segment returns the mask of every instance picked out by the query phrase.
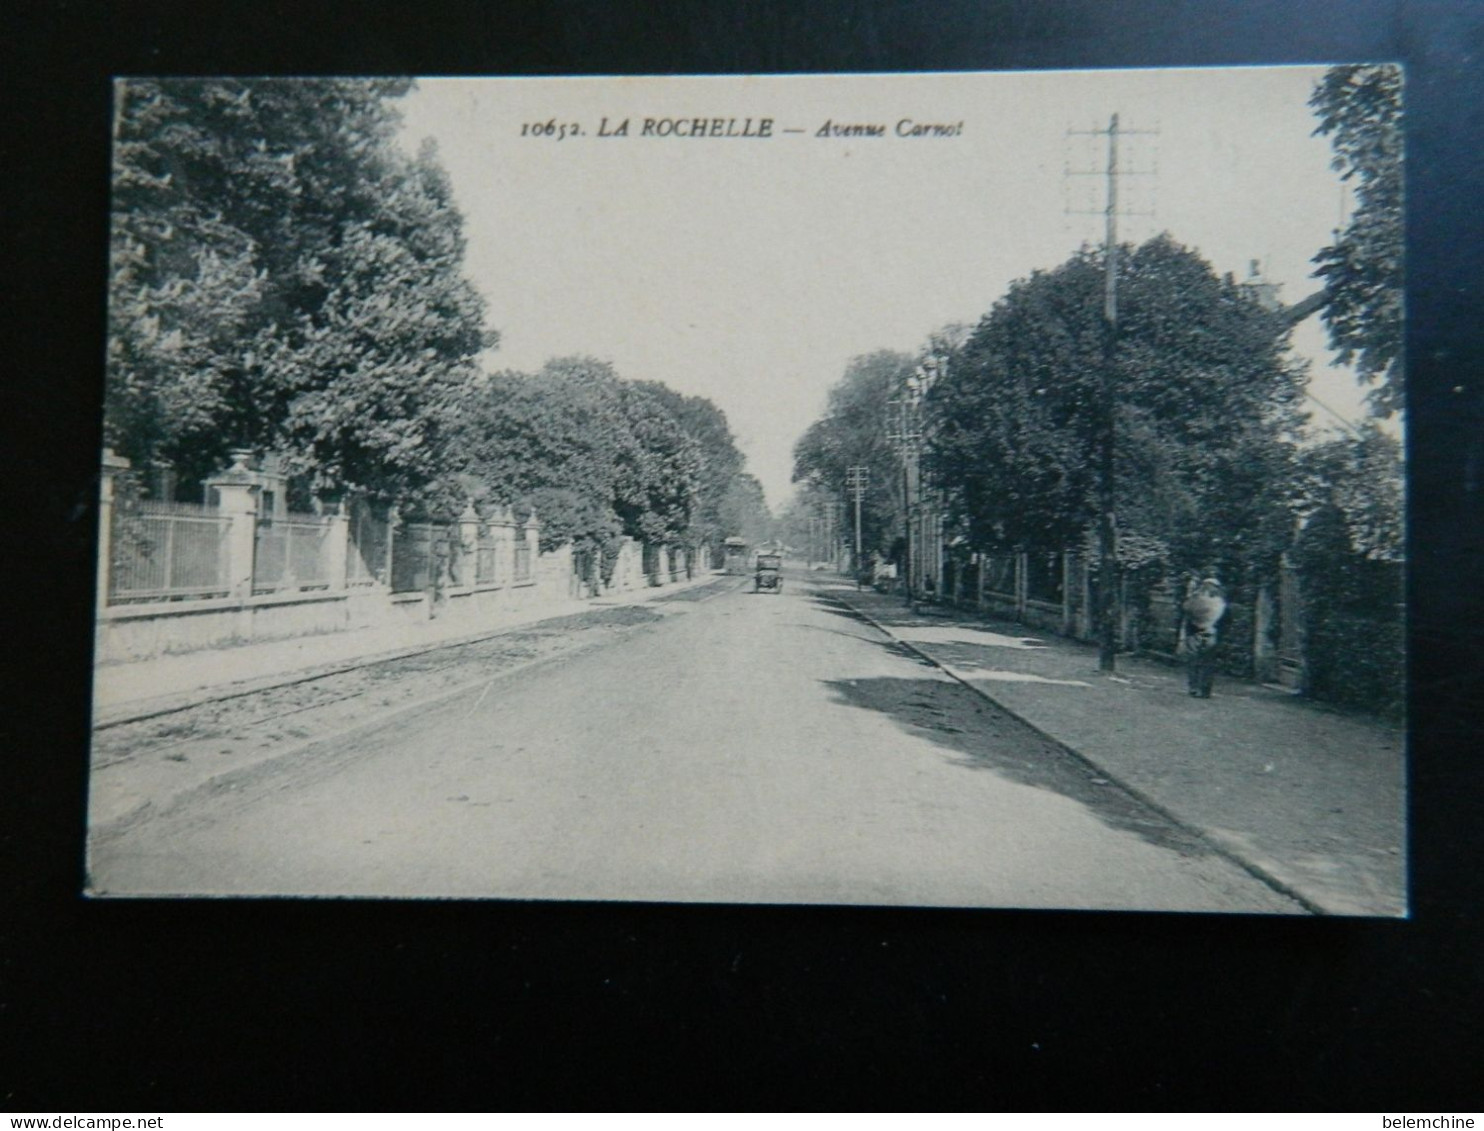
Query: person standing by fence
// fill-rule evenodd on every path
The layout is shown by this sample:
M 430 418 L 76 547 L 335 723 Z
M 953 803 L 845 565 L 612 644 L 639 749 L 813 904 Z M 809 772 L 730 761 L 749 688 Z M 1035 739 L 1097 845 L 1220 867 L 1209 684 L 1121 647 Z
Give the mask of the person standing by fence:
M 1204 580 L 1191 584 L 1182 607 L 1182 621 L 1180 629 L 1180 645 L 1188 665 L 1188 689 L 1191 697 L 1210 698 L 1214 683 L 1218 641 L 1218 626 L 1227 608 L 1224 588 L 1214 576 L 1207 576 Z

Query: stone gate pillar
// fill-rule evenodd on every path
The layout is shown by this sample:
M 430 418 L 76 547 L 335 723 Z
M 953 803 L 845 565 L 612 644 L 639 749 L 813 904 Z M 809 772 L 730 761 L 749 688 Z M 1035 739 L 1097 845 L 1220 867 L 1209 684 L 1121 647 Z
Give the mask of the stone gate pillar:
M 325 560 L 330 590 L 344 590 L 347 586 L 349 556 L 350 522 L 347 507 L 344 501 L 333 503 L 325 519 Z
M 1271 584 L 1263 581 L 1259 586 L 1255 595 L 1252 652 L 1254 677 L 1261 683 L 1278 683 L 1280 678 L 1279 654 L 1276 640 L 1277 632 L 1277 612 Z
M 466 506 L 457 521 L 458 536 L 460 547 L 458 584 L 465 587 L 472 587 L 477 582 L 479 537 L 479 517 L 471 500 Z
M 399 508 L 395 503 L 388 507 L 386 525 L 386 535 L 382 568 L 382 580 L 387 589 L 392 590 L 394 583 L 394 565 L 395 543 L 398 529 L 402 524 Z
M 101 614 L 108 604 L 111 587 L 112 571 L 112 538 L 115 479 L 132 466 L 127 458 L 116 455 L 112 448 L 104 448 L 101 469 L 99 507 L 99 537 L 97 557 L 98 566 L 96 594 L 96 614 Z
M 1070 637 L 1075 635 L 1075 610 L 1073 594 L 1074 573 L 1073 564 L 1073 554 L 1064 550 L 1061 555 L 1062 583 L 1062 635 Z
M 490 521 L 496 545 L 496 575 L 499 582 L 508 588 L 514 584 L 515 576 L 515 519 L 511 506 L 505 505 Z
M 233 465 L 204 485 L 217 495 L 219 512 L 229 520 L 225 541 L 225 577 L 230 595 L 244 601 L 253 594 L 255 543 L 260 485 L 255 474 L 245 466 L 251 452 L 239 450 L 232 453 Z
M 534 508 L 528 515 L 523 525 L 528 553 L 528 582 L 537 585 L 540 581 L 540 537 L 541 523 Z

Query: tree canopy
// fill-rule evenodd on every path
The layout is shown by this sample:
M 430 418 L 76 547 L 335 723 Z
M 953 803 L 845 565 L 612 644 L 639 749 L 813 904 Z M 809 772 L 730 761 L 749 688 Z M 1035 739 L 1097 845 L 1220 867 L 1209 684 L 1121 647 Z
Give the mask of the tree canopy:
M 861 509 L 862 545 L 864 550 L 888 550 L 902 527 L 901 462 L 888 437 L 888 402 L 902 393 L 916 363 L 911 355 L 884 350 L 854 358 L 829 394 L 825 414 L 811 425 L 795 446 L 793 481 L 807 484 L 823 497 L 849 502 L 847 521 L 853 539 L 854 500 L 845 492 L 848 468 L 855 466 L 867 467 L 869 478 Z
M 608 548 L 619 534 L 671 545 L 716 540 L 737 528 L 764 529 L 771 519 L 720 408 L 653 383 L 623 380 L 606 363 L 583 357 L 553 359 L 538 374 L 482 374 L 476 360 L 498 337 L 485 328 L 483 302 L 462 273 L 465 241 L 451 186 L 430 143 L 410 157 L 396 144 L 397 102 L 413 85 L 401 79 L 130 79 L 117 84 L 105 441 L 140 467 L 167 462 L 196 484 L 224 466 L 235 447 L 273 453 L 299 485 L 321 493 L 356 491 L 399 503 L 407 517 L 451 519 L 470 501 L 536 509 L 547 548 L 571 541 L 587 548 Z
M 717 523 L 715 529 L 724 532 L 721 537 L 740 536 L 752 546 L 777 536 L 776 522 L 768 506 L 762 485 L 753 475 L 739 472 L 729 483 L 716 509 Z
M 1319 118 L 1315 133 L 1330 137 L 1334 151 L 1333 165 L 1354 187 L 1356 206 L 1345 229 L 1315 256 L 1316 272 L 1326 287 L 1323 314 L 1331 342 L 1345 363 L 1354 363 L 1361 381 L 1375 385 L 1368 397 L 1374 413 L 1385 417 L 1402 410 L 1404 397 L 1403 318 L 1403 118 L 1401 69 L 1394 65 L 1349 65 L 1330 68 L 1309 101 Z
M 696 499 L 689 532 L 692 544 L 718 544 L 726 537 L 738 534 L 754 542 L 768 538 L 772 520 L 760 483 L 743 471 L 745 459 L 737 445 L 724 412 L 707 398 L 682 394 L 658 382 L 638 382 L 638 387 L 662 407 L 694 445 L 698 463 L 696 478 Z
M 1331 507 L 1344 527 L 1347 547 L 1354 556 L 1372 561 L 1402 561 L 1405 541 L 1401 444 L 1372 423 L 1360 429 L 1357 435 L 1340 436 L 1304 450 L 1300 455 L 1298 501 L 1302 509 L 1311 513 Z
M 839 492 L 826 493 L 816 486 L 806 483 L 798 488 L 782 509 L 775 524 L 774 534 L 791 547 L 803 551 L 813 559 L 834 560 L 842 544 L 852 536 L 848 526 L 842 529 L 833 522 L 832 509 L 838 516 Z
M 657 384 L 623 380 L 609 364 L 588 357 L 553 359 L 536 375 L 506 371 L 491 375 L 460 420 L 457 448 L 463 455 L 458 484 L 481 501 L 535 507 L 543 524 L 543 543 L 549 547 L 572 541 L 579 549 L 600 549 L 619 535 L 669 544 L 697 544 L 710 536 L 699 524 L 703 488 L 722 492 L 712 505 L 719 513 L 727 493 L 719 478 L 705 478 L 719 467 L 735 467 L 729 483 L 740 476 L 740 456 L 728 452 L 730 434 L 721 411 L 700 398 L 685 398 Z
M 1116 489 L 1120 558 L 1128 566 L 1155 559 L 1193 570 L 1221 561 L 1235 567 L 1257 553 L 1276 553 L 1287 533 L 1283 499 L 1303 375 L 1286 356 L 1283 326 L 1229 278 L 1219 278 L 1197 254 L 1163 235 L 1119 255 L 1120 326 L 1115 377 Z M 958 525 L 976 548 L 1064 548 L 1080 544 L 1096 515 L 1097 451 L 1103 422 L 1103 265 L 1101 253 L 1085 249 L 1060 266 L 1016 282 L 980 323 L 927 398 L 931 418 L 929 468 L 948 492 Z
M 392 102 L 411 88 L 406 80 L 292 79 L 129 79 L 117 84 L 105 440 L 139 465 L 168 459 L 190 480 L 219 469 L 234 446 L 276 451 L 320 488 L 360 488 L 389 496 L 414 494 L 445 468 L 443 443 L 452 417 L 477 374 L 473 359 L 496 338 L 484 328 L 482 301 L 461 274 L 464 240 L 448 183 L 431 148 L 410 160 L 393 143 L 398 121 Z

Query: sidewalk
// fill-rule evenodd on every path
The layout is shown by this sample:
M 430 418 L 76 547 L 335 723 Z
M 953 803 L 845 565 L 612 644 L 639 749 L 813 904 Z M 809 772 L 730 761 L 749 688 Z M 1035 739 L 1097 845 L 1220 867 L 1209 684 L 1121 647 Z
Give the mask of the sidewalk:
M 1183 669 L 1121 655 L 1114 675 L 1099 672 L 1096 647 L 950 608 L 913 615 L 900 598 L 840 585 L 824 589 L 968 685 L 1096 766 L 1108 778 L 1136 792 L 1329 914 L 1399 916 L 1406 914 L 1405 859 L 1404 731 L 1374 719 L 1334 711 L 1274 688 L 1219 676 L 1213 698 L 1201 701 L 1187 696 Z
M 165 656 L 145 661 L 99 666 L 94 671 L 93 726 L 110 725 L 231 695 L 266 689 L 305 677 L 479 639 L 518 628 L 598 608 L 647 603 L 702 585 L 722 576 L 708 572 L 688 581 L 590 599 L 568 599 L 519 610 L 503 610 L 481 618 L 447 617 L 281 640 L 250 643 L 228 648 Z

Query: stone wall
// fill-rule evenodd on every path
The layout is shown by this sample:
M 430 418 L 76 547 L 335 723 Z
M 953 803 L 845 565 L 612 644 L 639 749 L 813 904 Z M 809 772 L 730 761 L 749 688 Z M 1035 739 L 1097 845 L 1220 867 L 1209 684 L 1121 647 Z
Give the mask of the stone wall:
M 129 662 L 165 655 L 214 649 L 258 641 L 277 640 L 427 621 L 431 617 L 456 619 L 476 628 L 481 623 L 515 611 L 530 611 L 572 600 L 572 567 L 569 547 L 540 555 L 534 563 L 530 583 L 452 586 L 435 596 L 427 592 L 392 593 L 385 587 L 106 606 L 98 614 L 95 659 L 99 663 Z
M 115 479 L 129 464 L 106 452 L 101 499 L 96 660 L 101 663 L 125 662 L 242 644 L 447 619 L 467 623 L 472 631 L 503 616 L 555 607 L 592 595 L 569 546 L 539 553 L 540 523 L 535 513 L 518 520 L 507 506 L 482 516 L 471 505 L 451 524 L 402 522 L 394 510 L 381 519 L 341 504 L 317 515 L 291 516 L 282 505 L 282 484 L 248 465 L 246 453 L 234 453 L 234 465 L 209 483 L 212 501 L 185 514 L 148 513 L 153 525 L 141 520 L 141 506 L 121 507 L 115 496 Z M 632 592 L 685 579 L 688 563 L 683 553 L 624 537 L 604 593 Z M 193 525 L 194 543 L 175 535 L 174 524 Z M 276 505 L 270 512 L 265 504 L 270 486 Z

